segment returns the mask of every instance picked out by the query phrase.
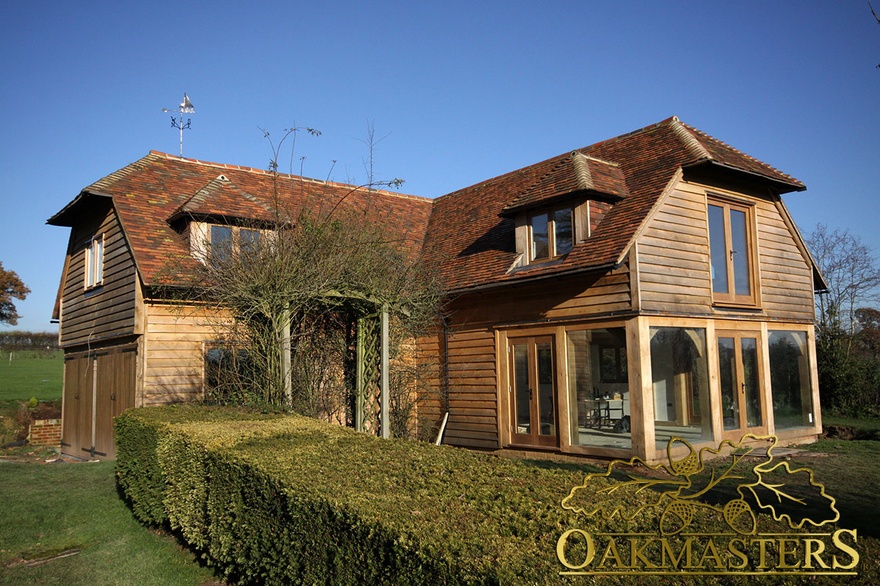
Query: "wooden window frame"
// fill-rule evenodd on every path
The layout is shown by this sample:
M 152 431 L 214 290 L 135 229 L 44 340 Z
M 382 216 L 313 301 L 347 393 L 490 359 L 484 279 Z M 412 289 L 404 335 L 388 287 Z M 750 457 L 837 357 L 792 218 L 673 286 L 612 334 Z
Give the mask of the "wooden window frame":
M 102 233 L 91 238 L 85 250 L 84 266 L 84 290 L 90 290 L 102 287 L 104 280 L 104 273 L 105 241 L 104 234 Z
M 545 262 L 557 259 L 569 253 L 577 241 L 576 234 L 576 223 L 575 208 L 571 206 L 562 206 L 549 209 L 527 215 L 528 237 L 528 245 L 527 255 L 529 264 L 533 264 Z M 558 253 L 557 248 L 557 238 L 556 221 L 554 217 L 556 212 L 568 210 L 570 216 L 571 234 L 570 238 L 571 242 L 571 248 L 567 251 L 563 253 Z M 547 241 L 548 252 L 546 257 L 535 258 L 535 242 L 533 230 L 533 220 L 540 216 L 547 216 Z
M 214 259 L 213 238 L 213 229 L 217 227 L 230 229 L 230 238 L 231 246 L 230 255 L 236 256 L 240 253 L 242 242 L 242 231 L 253 232 L 259 235 L 258 243 L 266 237 L 265 231 L 257 228 L 227 224 L 222 224 L 208 223 L 205 233 L 205 240 L 206 260 L 210 262 Z
M 727 293 L 715 291 L 714 277 L 710 275 L 713 305 L 732 307 L 757 308 L 759 304 L 760 292 L 758 273 L 758 252 L 755 203 L 726 197 L 710 192 L 707 196 L 707 224 L 709 239 L 709 263 L 711 272 L 713 263 L 712 254 L 712 228 L 709 219 L 710 207 L 714 206 L 722 209 L 724 248 L 729 252 L 725 255 L 727 275 Z M 745 216 L 745 235 L 747 247 L 747 258 L 746 262 L 749 269 L 749 295 L 736 294 L 736 276 L 733 254 L 739 254 L 733 248 L 732 240 L 731 215 L 732 210 L 742 212 Z

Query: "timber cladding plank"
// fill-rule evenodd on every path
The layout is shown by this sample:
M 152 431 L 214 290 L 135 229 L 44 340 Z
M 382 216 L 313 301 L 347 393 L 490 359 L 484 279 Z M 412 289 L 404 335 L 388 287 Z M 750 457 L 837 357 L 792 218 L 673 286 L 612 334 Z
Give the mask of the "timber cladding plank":
M 87 342 L 93 338 L 110 338 L 134 334 L 137 275 L 135 271 L 133 258 L 124 238 L 116 214 L 110 207 L 107 212 L 71 232 L 71 254 L 62 289 L 62 321 L 60 337 L 62 346 L 67 347 Z M 88 292 L 85 288 L 85 250 L 94 236 L 104 234 L 103 269 L 103 285 Z

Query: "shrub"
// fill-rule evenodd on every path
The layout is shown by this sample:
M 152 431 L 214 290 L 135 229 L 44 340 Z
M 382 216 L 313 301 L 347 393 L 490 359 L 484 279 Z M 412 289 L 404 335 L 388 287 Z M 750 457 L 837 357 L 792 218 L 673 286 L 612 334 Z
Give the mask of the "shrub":
M 383 440 L 302 417 L 252 413 L 237 410 L 180 406 L 131 410 L 116 420 L 118 481 L 137 518 L 148 523 L 168 523 L 211 563 L 223 568 L 230 578 L 245 583 L 295 582 L 300 583 L 540 583 L 559 576 L 554 544 L 567 521 L 559 503 L 570 488 L 583 480 L 581 474 L 540 469 L 516 462 L 456 449 L 400 440 Z
M 385 440 L 300 416 L 182 405 L 131 410 L 116 419 L 118 483 L 138 519 L 150 523 L 168 523 L 210 564 L 221 568 L 229 579 L 240 584 L 559 584 L 561 566 L 555 556 L 556 541 L 565 530 L 578 526 L 595 534 L 620 531 L 656 533 L 656 518 L 630 520 L 590 518 L 562 509 L 561 502 L 571 488 L 584 482 L 583 471 L 545 468 L 465 450 L 401 440 Z M 609 494 L 607 506 L 633 510 L 644 504 L 645 494 Z M 724 531 L 723 521 L 706 518 L 692 524 L 693 529 L 712 534 Z M 773 529 L 768 516 L 759 515 L 758 531 Z M 726 576 L 722 583 L 748 583 L 749 576 Z M 716 577 L 691 579 L 691 583 L 716 583 Z M 611 583 L 633 577 L 607 577 Z

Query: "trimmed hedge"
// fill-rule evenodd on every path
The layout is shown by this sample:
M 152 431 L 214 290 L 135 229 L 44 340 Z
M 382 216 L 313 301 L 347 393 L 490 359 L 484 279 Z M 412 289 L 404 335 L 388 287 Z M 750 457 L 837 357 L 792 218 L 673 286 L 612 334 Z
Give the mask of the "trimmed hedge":
M 258 413 L 241 409 L 180 406 L 132 409 L 116 419 L 117 473 L 119 485 L 138 520 L 151 524 L 169 524 L 210 564 L 220 568 L 230 580 L 243 584 L 560 584 L 578 580 L 558 575 L 564 568 L 555 557 L 556 541 L 564 531 L 575 526 L 592 532 L 655 532 L 655 521 L 625 521 L 617 517 L 612 523 L 563 510 L 560 503 L 572 487 L 582 484 L 585 472 L 550 469 L 459 449 L 401 440 L 384 440 L 299 416 Z M 668 580 L 683 584 L 748 584 L 750 576 L 671 576 Z M 876 583 L 877 567 L 867 550 L 876 551 L 876 540 L 861 544 L 864 583 Z M 657 576 L 603 576 L 602 583 L 655 583 Z M 641 496 L 616 493 L 607 506 L 638 508 Z M 710 533 L 726 531 L 722 521 L 709 518 L 692 529 Z M 759 529 L 769 531 L 773 526 L 769 517 L 760 514 Z M 762 576 L 762 582 L 789 583 L 785 576 Z M 829 577 L 816 583 L 832 583 L 837 578 Z
M 116 419 L 118 482 L 138 520 L 154 524 L 167 522 L 210 563 L 222 568 L 228 577 L 242 583 L 413 584 L 512 584 L 558 582 L 561 567 L 555 556 L 556 539 L 571 523 L 571 515 L 559 505 L 571 487 L 583 481 L 583 474 L 542 469 L 513 461 L 452 448 L 401 440 L 383 440 L 302 417 L 183 405 L 131 410 Z

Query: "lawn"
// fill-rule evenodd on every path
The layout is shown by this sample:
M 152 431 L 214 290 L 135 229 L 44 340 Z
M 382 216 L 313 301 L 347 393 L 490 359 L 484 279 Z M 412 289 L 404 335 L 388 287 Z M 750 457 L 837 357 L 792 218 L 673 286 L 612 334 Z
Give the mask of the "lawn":
M 20 351 L 11 353 L 6 351 L 0 353 L 0 401 L 9 400 L 17 400 L 26 401 L 33 397 L 42 400 L 58 400 L 62 399 L 63 353 L 59 350 L 49 352 L 43 351 Z
M 3 496 L 3 505 L 0 509 L 0 584 L 57 584 L 66 586 L 99 584 L 176 585 L 196 585 L 217 583 L 211 572 L 197 563 L 191 553 L 181 548 L 173 538 L 140 525 L 133 518 L 130 511 L 116 493 L 114 462 L 70 464 L 51 464 L 0 462 L 0 492 Z M 77 552 L 65 557 L 52 557 Z

